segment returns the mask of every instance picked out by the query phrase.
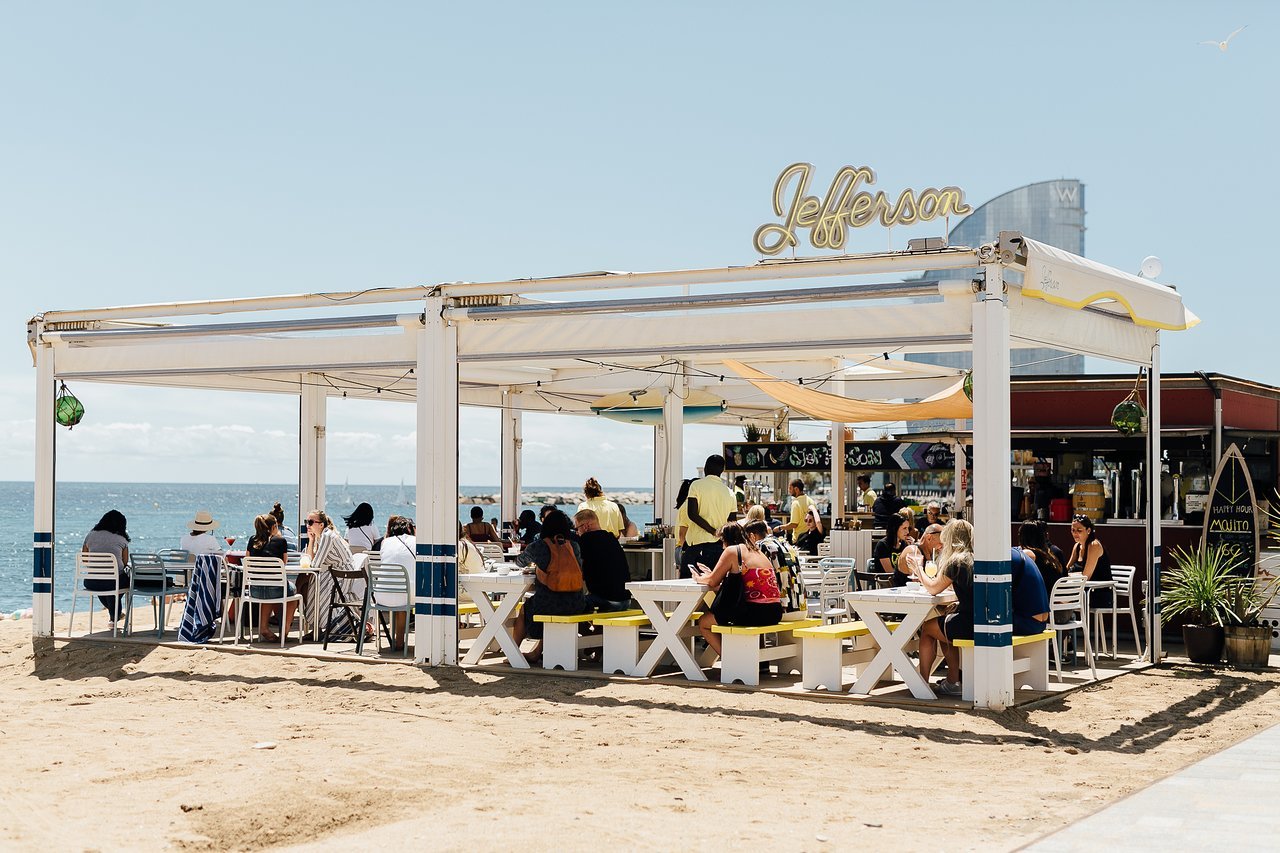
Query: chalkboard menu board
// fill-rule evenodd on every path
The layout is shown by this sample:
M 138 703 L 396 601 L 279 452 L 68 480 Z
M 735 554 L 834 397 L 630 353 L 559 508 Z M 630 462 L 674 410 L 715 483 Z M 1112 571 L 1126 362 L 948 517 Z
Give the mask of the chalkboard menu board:
M 1232 444 L 1223 455 L 1213 479 L 1204 520 L 1203 535 L 1204 547 L 1211 548 L 1222 545 L 1228 549 L 1229 558 L 1236 562 L 1235 573 L 1250 577 L 1254 576 L 1259 548 L 1259 531 L 1257 521 L 1255 494 L 1246 462 L 1236 445 Z
M 943 443 L 881 441 L 880 442 L 845 443 L 845 471 L 953 470 L 955 463 L 954 451 L 950 445 Z M 745 472 L 754 471 L 831 471 L 831 447 L 825 442 L 761 442 L 757 443 L 725 443 L 722 447 L 728 470 Z

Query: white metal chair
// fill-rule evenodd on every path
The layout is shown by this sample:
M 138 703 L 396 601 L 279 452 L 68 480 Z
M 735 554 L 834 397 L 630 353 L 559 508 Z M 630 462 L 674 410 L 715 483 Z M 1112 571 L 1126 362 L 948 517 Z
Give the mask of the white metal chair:
M 1055 583 L 1050 594 L 1050 625 L 1058 634 L 1052 642 L 1059 682 L 1063 681 L 1062 670 L 1062 652 L 1060 644 L 1066 632 L 1073 632 L 1078 629 L 1082 632 L 1086 657 L 1093 679 L 1097 679 L 1096 668 L 1092 651 L 1089 624 L 1084 620 L 1086 591 L 1084 578 L 1080 576 L 1068 576 L 1060 579 Z
M 853 589 L 854 571 L 856 567 L 856 559 L 849 557 L 828 557 L 820 557 L 817 566 L 822 575 L 832 569 L 841 569 L 845 572 L 846 586 L 846 592 Z
M 486 561 L 490 560 L 498 562 L 502 562 L 506 559 L 503 547 L 497 543 L 473 543 L 479 550 L 482 556 Z
M 186 583 L 174 584 L 169 565 L 157 554 L 138 553 L 130 553 L 129 605 L 126 614 L 125 634 L 129 635 L 132 631 L 132 599 L 136 597 L 151 598 L 158 638 L 162 638 L 167 625 L 166 606 L 168 597 L 187 593 Z
M 93 597 L 110 595 L 115 597 L 120 602 L 120 596 L 128 594 L 128 583 L 120 580 L 118 563 L 115 555 L 110 553 L 94 553 L 76 552 L 71 611 L 68 626 L 68 638 L 71 634 L 77 598 L 82 591 L 90 596 L 89 611 L 89 633 L 93 633 Z M 118 604 L 116 617 L 112 622 L 112 636 L 116 637 L 120 627 L 120 617 L 119 608 L 129 603 L 127 596 L 123 602 Z M 111 587 L 95 590 L 83 590 L 84 581 L 110 582 Z
M 1116 626 L 1116 608 L 1120 607 L 1122 597 L 1124 601 L 1124 608 L 1130 615 L 1135 645 L 1140 658 L 1144 652 L 1143 636 L 1139 633 L 1136 607 L 1139 599 L 1134 593 L 1133 581 L 1136 570 L 1135 566 L 1122 566 L 1112 565 L 1112 575 L 1115 585 L 1112 613 L 1112 636 L 1113 650 L 1118 644 L 1118 636 Z M 1098 617 L 1100 622 L 1103 612 L 1099 610 Z
M 369 574 L 372 595 L 371 610 L 377 612 L 380 627 L 382 622 L 381 613 L 406 612 L 405 640 L 402 650 L 402 655 L 407 657 L 409 644 L 408 637 L 413 610 L 409 573 L 402 566 L 395 564 L 382 565 L 379 559 L 372 555 L 366 567 Z M 381 654 L 382 631 L 377 631 L 377 652 Z M 394 600 L 403 597 L 404 604 L 384 604 L 387 599 Z
M 849 591 L 847 570 L 841 566 L 832 566 L 823 573 L 819 587 L 817 615 L 827 624 L 849 620 L 848 604 L 844 596 Z
M 285 621 L 288 603 L 296 601 L 299 605 L 298 610 L 300 640 L 305 633 L 306 621 L 301 595 L 296 593 L 290 595 L 284 562 L 278 558 L 245 556 L 242 561 L 241 599 L 236 608 L 236 645 L 242 636 L 243 614 L 246 606 L 259 605 L 258 633 L 264 628 L 262 617 L 262 604 L 281 604 L 280 646 L 284 649 L 285 639 L 290 627 Z M 260 594 L 254 595 L 255 586 Z

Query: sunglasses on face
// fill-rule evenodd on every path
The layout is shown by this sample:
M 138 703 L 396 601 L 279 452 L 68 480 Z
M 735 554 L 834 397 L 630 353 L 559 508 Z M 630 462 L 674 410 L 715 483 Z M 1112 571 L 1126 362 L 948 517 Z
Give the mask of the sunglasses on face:
M 308 519 L 306 522 L 306 526 L 311 527 L 309 526 L 315 525 L 319 525 L 322 523 L 318 520 L 314 520 Z

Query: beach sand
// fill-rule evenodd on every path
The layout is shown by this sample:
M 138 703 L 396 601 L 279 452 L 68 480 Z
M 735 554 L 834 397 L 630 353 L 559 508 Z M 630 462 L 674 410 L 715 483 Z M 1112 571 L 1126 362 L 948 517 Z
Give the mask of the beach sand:
M 867 848 L 1012 849 L 1273 724 L 1280 709 L 1279 675 L 1175 666 L 1131 674 L 1031 709 L 998 714 L 921 710 L 701 688 L 681 683 L 636 683 L 310 659 L 302 657 L 72 641 L 33 649 L 29 621 L 0 621 L 0 674 L 5 774 L 0 847 L 25 850 L 246 849 L 293 846 L 338 850 L 400 847 L 553 850 L 611 847 L 711 849 L 725 846 L 798 850 Z

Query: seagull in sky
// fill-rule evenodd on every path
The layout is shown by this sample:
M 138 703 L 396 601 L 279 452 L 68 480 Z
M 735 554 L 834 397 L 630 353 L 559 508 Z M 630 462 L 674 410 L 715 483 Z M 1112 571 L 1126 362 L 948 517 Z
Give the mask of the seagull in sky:
M 1198 43 L 1204 45 L 1216 46 L 1223 52 L 1227 52 L 1229 42 L 1237 35 L 1246 28 L 1247 24 L 1238 28 L 1221 41 L 1209 40 Z

